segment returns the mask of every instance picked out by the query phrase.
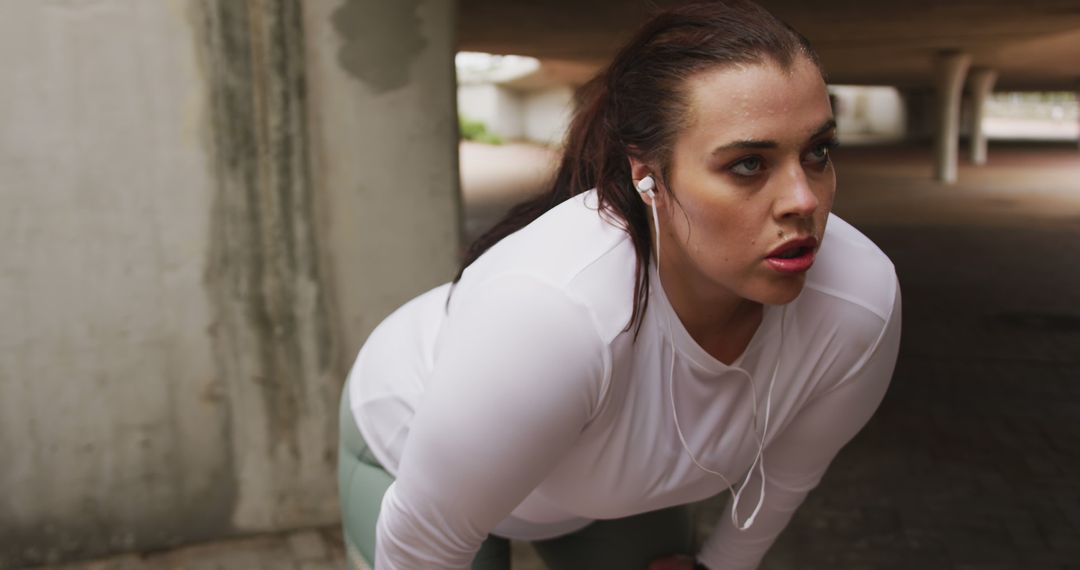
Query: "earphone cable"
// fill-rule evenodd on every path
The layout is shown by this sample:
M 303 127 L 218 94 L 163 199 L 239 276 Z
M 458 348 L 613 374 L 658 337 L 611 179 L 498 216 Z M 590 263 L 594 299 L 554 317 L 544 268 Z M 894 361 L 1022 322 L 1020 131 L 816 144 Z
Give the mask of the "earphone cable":
M 771 411 L 771 398 L 781 360 L 784 336 L 784 326 L 787 308 L 785 304 L 780 317 L 780 342 L 777 359 L 772 372 L 767 393 L 764 426 L 760 437 L 758 451 L 738 491 L 727 477 L 721 473 L 710 469 L 700 463 L 689 447 L 680 425 L 674 399 L 674 374 L 675 348 L 670 315 L 665 311 L 666 335 L 670 350 L 669 383 L 669 400 L 677 433 L 682 446 L 695 465 L 704 472 L 720 477 L 732 493 L 732 521 L 737 530 L 744 531 L 750 528 L 764 503 L 765 493 L 764 447 Z M 757 465 L 761 481 L 758 501 L 753 511 L 742 526 L 738 521 L 738 508 L 742 495 L 752 476 Z M 658 286 L 662 288 L 660 281 L 660 234 L 656 200 L 650 184 L 646 187 L 638 185 L 638 192 L 649 194 L 653 217 L 656 245 L 656 274 Z M 758 404 L 753 377 L 749 376 L 752 396 L 752 430 L 757 437 L 758 419 Z
M 767 393 L 765 412 L 764 428 L 758 441 L 759 449 L 740 487 L 735 491 L 734 484 L 723 474 L 702 465 L 690 449 L 680 424 L 674 398 L 674 371 L 675 349 L 671 327 L 670 315 L 665 312 L 667 340 L 671 351 L 668 382 L 669 386 L 669 400 L 678 437 L 684 449 L 694 464 L 703 471 L 721 478 L 733 494 L 732 501 L 732 522 L 737 529 L 744 531 L 750 528 L 759 513 L 765 499 L 764 448 L 771 412 L 771 398 L 781 359 L 778 355 L 772 372 Z M 758 467 L 761 483 L 758 501 L 753 511 L 743 525 L 738 522 L 738 508 L 742 495 L 752 476 L 755 466 Z M 757 414 L 758 402 L 752 376 L 750 382 L 753 407 L 753 430 L 757 436 Z M 778 351 L 782 351 L 786 311 L 786 305 L 782 310 L 780 328 L 780 346 Z M 659 269 L 656 275 L 659 279 Z

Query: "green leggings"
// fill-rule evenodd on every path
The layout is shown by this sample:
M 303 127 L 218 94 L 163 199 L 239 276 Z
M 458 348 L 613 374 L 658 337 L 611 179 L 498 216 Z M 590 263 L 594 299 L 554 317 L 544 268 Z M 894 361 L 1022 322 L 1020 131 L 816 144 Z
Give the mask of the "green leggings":
M 686 504 L 619 519 L 597 521 L 578 531 L 567 535 L 531 543 L 548 567 L 554 570 L 570 570 L 608 568 L 626 570 L 645 569 L 653 559 L 678 554 L 691 554 L 693 550 L 693 529 L 690 510 Z M 394 479 L 378 462 L 357 429 L 348 401 L 347 385 L 340 406 L 339 429 L 340 437 L 338 467 L 340 501 L 345 542 L 350 555 L 351 567 L 356 568 L 355 557 L 362 557 L 368 565 L 373 567 L 376 523 L 383 495 Z M 510 541 L 490 534 L 473 561 L 472 570 L 508 570 L 510 566 Z

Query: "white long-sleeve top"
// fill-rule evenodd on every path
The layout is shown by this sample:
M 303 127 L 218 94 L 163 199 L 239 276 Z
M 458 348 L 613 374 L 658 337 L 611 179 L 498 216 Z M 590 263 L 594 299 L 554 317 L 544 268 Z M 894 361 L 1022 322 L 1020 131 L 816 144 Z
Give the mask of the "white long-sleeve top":
M 692 339 L 671 307 L 653 269 L 649 302 L 639 334 L 626 329 L 633 307 L 635 255 L 629 236 L 597 212 L 595 192 L 573 197 L 491 248 L 468 268 L 448 299 L 449 285 L 440 286 L 403 306 L 371 333 L 350 374 L 350 406 L 374 455 L 396 479 L 384 497 L 377 527 L 377 570 L 467 568 L 488 532 L 515 539 L 542 540 L 579 529 L 596 519 L 616 518 L 708 498 L 726 490 L 724 480 L 697 467 L 678 438 L 672 405 L 689 448 L 701 464 L 739 482 L 756 456 L 768 384 L 776 369 L 768 433 L 764 435 L 765 497 L 761 512 L 749 530 L 739 531 L 726 516 L 696 556 L 712 570 L 754 568 L 837 453 L 869 419 L 886 391 L 895 363 L 900 337 L 900 295 L 892 263 L 871 241 L 838 217 L 830 216 L 817 258 L 800 295 L 785 307 L 765 306 L 762 322 L 742 355 L 729 366 L 715 359 Z M 741 524 L 757 502 L 760 479 L 753 475 L 739 509 Z M 758 433 L 753 427 L 755 391 L 759 414 Z

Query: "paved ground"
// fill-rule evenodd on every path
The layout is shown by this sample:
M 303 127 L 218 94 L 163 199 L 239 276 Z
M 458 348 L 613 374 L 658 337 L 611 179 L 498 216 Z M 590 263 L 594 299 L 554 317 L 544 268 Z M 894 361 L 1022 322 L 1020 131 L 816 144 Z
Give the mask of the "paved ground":
M 837 211 L 875 240 L 896 262 L 904 294 L 904 337 L 896 375 L 883 405 L 866 429 L 841 453 L 819 489 L 813 493 L 765 561 L 763 570 L 870 569 L 966 570 L 983 569 L 1080 569 L 1080 154 L 1075 149 L 1046 147 L 992 148 L 988 168 L 961 168 L 959 185 L 947 187 L 928 181 L 928 152 L 916 149 L 847 149 L 838 154 L 841 183 Z M 63 570 L 145 570 L 259 568 L 314 570 L 346 565 L 336 529 L 320 529 L 67 566 Z M 499 197 L 489 192 L 470 196 L 472 231 L 500 208 Z M 722 508 L 722 499 L 703 503 L 698 510 L 703 534 Z M 542 568 L 524 545 L 515 545 L 516 570 Z M 506 158 L 544 156 L 531 150 L 511 150 Z
M 87 562 L 58 566 L 49 566 L 47 570 L 341 570 L 346 567 L 343 543 L 339 528 L 312 529 L 190 546 L 173 550 L 125 555 Z

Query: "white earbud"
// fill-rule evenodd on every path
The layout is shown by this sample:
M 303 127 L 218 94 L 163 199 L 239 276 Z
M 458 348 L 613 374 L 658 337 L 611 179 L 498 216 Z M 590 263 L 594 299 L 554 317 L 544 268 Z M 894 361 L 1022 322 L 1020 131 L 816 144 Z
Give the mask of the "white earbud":
M 655 186 L 655 182 L 651 175 L 647 175 L 639 181 L 636 186 L 639 193 L 649 196 L 650 198 L 654 198 L 655 194 L 654 190 Z
M 656 248 L 656 265 L 659 272 L 660 260 L 660 236 L 659 219 L 657 211 L 656 198 L 654 189 L 656 184 L 654 179 L 651 175 L 647 175 L 637 182 L 636 188 L 639 193 L 650 198 L 650 203 L 652 210 L 655 230 Z

